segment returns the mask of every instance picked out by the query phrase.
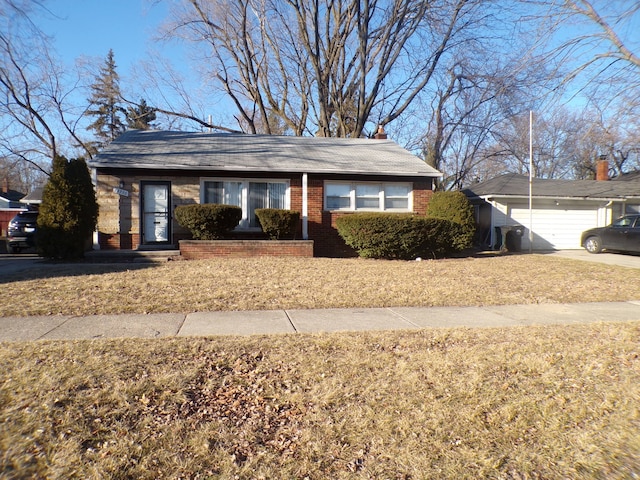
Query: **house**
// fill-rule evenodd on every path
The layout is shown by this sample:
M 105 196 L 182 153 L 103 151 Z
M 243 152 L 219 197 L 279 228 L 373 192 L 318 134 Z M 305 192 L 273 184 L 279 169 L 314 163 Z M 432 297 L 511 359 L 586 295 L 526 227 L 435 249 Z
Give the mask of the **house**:
M 315 256 L 344 256 L 351 252 L 338 235 L 334 225 L 337 217 L 359 211 L 412 212 L 424 214 L 434 187 L 434 180 L 442 175 L 417 157 L 386 138 L 385 132 L 379 132 L 377 139 L 355 139 L 132 130 L 125 133 L 88 163 L 94 179 L 100 212 L 96 249 L 124 249 L 174 246 L 182 239 L 189 238 L 189 233 L 174 221 L 172 212 L 179 205 L 198 203 L 222 203 L 240 206 L 244 214 L 235 234 L 240 237 L 253 238 L 261 231 L 253 212 L 258 208 L 283 208 L 302 212 L 298 238 L 313 240 Z
M 28 194 L 21 199 L 21 203 L 28 205 L 32 209 L 37 209 L 40 204 L 42 203 L 43 187 L 36 187 Z
M 530 249 L 529 232 L 533 232 L 533 242 L 531 249 L 537 251 L 581 248 L 580 238 L 581 232 L 592 227 L 605 226 L 624 213 L 640 213 L 640 178 L 634 181 L 631 177 L 626 181 L 608 180 L 606 173 L 595 180 L 563 180 L 534 178 L 531 184 L 532 209 L 529 208 L 529 179 L 528 175 L 505 174 L 467 188 L 464 192 L 475 207 L 478 227 L 478 240 L 481 245 L 497 249 L 504 245 L 508 230 L 518 227 L 517 232 L 522 233 L 520 248 L 525 251 Z M 600 168 L 600 172 L 606 172 L 608 168 Z
M 27 209 L 25 205 L 21 201 L 25 194 L 9 188 L 8 180 L 5 178 L 2 182 L 0 189 L 0 237 L 6 237 L 9 222 L 16 214 Z

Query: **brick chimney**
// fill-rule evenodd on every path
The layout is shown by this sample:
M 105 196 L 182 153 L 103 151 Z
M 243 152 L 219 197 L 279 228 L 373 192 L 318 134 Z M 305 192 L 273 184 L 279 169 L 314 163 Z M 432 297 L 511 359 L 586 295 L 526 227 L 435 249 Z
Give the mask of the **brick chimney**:
M 379 125 L 378 128 L 377 132 L 374 136 L 374 139 L 380 140 L 385 139 L 387 139 L 387 134 L 385 133 L 383 125 Z
M 596 181 L 605 181 L 609 180 L 609 165 L 607 159 L 601 159 L 597 161 L 596 170 Z
M 7 177 L 6 176 L 3 180 L 2 185 L 2 192 L 4 193 L 8 193 L 9 189 L 9 186 Z

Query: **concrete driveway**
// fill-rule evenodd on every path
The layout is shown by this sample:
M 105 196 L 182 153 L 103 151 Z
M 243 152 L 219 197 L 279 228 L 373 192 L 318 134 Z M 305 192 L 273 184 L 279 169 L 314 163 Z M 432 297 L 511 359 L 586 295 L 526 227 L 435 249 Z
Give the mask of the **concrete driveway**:
M 38 263 L 42 262 L 43 260 L 35 254 L 21 254 L 17 255 L 5 254 L 0 254 L 0 279 L 6 275 L 18 272 L 38 266 Z
M 636 254 L 614 253 L 607 253 L 591 254 L 583 249 L 578 250 L 564 250 L 552 252 L 549 252 L 548 255 L 577 260 L 587 261 L 609 265 L 622 266 L 632 268 L 640 268 L 640 255 Z

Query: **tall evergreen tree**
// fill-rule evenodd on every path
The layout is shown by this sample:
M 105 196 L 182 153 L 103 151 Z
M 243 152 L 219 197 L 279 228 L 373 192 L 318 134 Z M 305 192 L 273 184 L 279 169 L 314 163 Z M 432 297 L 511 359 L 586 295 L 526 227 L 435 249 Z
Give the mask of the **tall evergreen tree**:
M 91 86 L 92 94 L 89 100 L 90 106 L 85 115 L 95 117 L 95 121 L 87 127 L 87 130 L 93 130 L 98 139 L 95 146 L 99 149 L 107 145 L 126 130 L 124 119 L 127 113 L 121 102 L 121 95 L 119 83 L 119 76 L 116 69 L 113 50 L 110 49 L 104 64 L 101 68 L 95 82 Z
M 98 214 L 98 206 L 90 175 L 85 160 L 81 158 L 69 160 L 58 155 L 53 161 L 51 174 L 48 181 L 43 190 L 42 202 L 39 209 L 38 224 L 38 232 L 36 242 L 39 253 L 47 258 L 73 259 L 82 257 L 93 232 L 96 226 Z
M 156 112 L 154 108 L 148 106 L 145 100 L 141 99 L 138 105 L 127 108 L 127 120 L 128 128 L 133 129 L 147 130 L 153 127 L 152 123 L 156 118 Z

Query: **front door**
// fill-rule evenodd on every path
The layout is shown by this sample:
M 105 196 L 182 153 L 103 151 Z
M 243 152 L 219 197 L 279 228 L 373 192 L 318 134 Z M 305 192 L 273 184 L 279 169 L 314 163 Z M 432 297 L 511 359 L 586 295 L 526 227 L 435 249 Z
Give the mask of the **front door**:
M 170 182 L 144 182 L 141 184 L 142 194 L 142 213 L 141 217 L 143 242 L 144 244 L 157 243 L 169 243 L 171 236 L 171 225 L 170 212 L 171 204 L 170 200 L 171 196 L 170 186 Z

